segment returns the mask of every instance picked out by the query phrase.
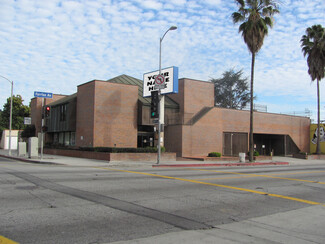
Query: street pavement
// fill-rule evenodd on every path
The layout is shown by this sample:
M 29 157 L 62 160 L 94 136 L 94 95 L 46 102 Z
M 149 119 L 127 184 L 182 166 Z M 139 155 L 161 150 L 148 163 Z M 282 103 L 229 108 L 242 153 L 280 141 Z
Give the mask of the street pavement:
M 322 226 L 325 226 L 325 202 L 324 204 L 307 207 L 250 219 L 234 223 L 218 225 L 206 230 L 194 230 L 174 232 L 134 240 L 113 242 L 115 244 L 138 243 L 190 243 L 285 243 L 292 243 L 296 244 L 303 243 L 325 243 L 325 235 Z M 12 151 L 12 156 L 8 157 L 8 150 L 4 150 L 0 149 L 0 156 L 4 156 L 26 162 L 35 163 L 58 164 L 70 166 L 85 167 L 93 166 L 106 167 L 116 167 L 120 168 L 131 167 L 153 167 L 155 164 L 151 162 L 110 162 L 98 160 L 77 158 L 52 155 L 43 155 L 43 159 L 29 159 L 26 157 L 16 157 L 16 151 Z M 325 160 L 310 160 L 296 159 L 289 157 L 273 157 L 272 161 L 260 161 L 261 165 L 268 163 L 286 162 L 290 165 L 298 166 L 311 165 L 325 166 Z M 179 161 L 175 162 L 161 162 L 162 166 L 179 164 L 185 167 L 190 164 L 197 164 L 202 166 L 207 162 L 197 161 Z M 228 164 L 228 167 L 232 165 L 238 167 L 238 162 L 223 162 Z

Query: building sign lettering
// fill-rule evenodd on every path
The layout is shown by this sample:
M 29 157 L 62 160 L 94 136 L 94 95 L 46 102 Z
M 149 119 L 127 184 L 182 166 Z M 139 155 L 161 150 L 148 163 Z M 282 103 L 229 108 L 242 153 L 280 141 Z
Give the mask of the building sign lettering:
M 178 68 L 173 66 L 173 67 L 168 68 L 161 70 L 161 74 L 164 76 L 166 88 L 162 89 L 161 90 L 161 94 L 176 93 L 178 93 Z M 146 97 L 150 97 L 151 95 L 151 91 L 153 91 L 157 90 L 155 87 L 156 83 L 155 81 L 156 77 L 159 73 L 159 71 L 156 71 L 144 74 L 143 79 L 143 96 Z

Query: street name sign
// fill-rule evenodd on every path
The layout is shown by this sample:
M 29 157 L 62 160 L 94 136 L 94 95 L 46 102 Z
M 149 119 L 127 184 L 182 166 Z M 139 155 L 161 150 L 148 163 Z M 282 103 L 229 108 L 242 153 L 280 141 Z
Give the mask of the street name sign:
M 53 96 L 53 93 L 45 92 L 34 91 L 34 97 L 50 98 L 54 97 Z

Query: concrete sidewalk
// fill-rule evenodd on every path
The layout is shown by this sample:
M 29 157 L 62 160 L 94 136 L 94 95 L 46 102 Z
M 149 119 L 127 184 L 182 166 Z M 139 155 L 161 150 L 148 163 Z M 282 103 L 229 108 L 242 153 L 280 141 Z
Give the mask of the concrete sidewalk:
M 182 161 L 166 162 L 162 162 L 158 165 L 154 162 L 110 162 L 102 160 L 91 159 L 71 157 L 44 154 L 42 159 L 36 158 L 31 159 L 26 156 L 22 157 L 17 157 L 17 150 L 12 150 L 12 156 L 8 156 L 9 152 L 8 150 L 0 149 L 0 156 L 2 156 L 25 162 L 47 164 L 59 164 L 73 166 L 83 166 L 87 167 L 92 166 L 106 167 L 110 166 L 119 167 L 139 167 L 143 166 L 150 167 L 209 167 L 213 166 L 228 167 L 236 166 L 237 167 L 248 166 L 252 166 L 285 165 L 325 165 L 325 160 L 312 160 L 298 159 L 290 157 L 275 157 L 271 160 L 259 161 L 252 163 L 247 162 L 243 163 L 239 163 L 238 161 L 218 161 L 214 162 L 196 161 Z
M 147 244 L 151 243 L 160 244 L 165 244 L 184 243 L 188 244 L 207 243 L 213 243 L 231 244 L 240 243 L 273 244 L 277 243 L 298 244 L 325 243 L 325 235 L 324 231 L 325 221 L 325 206 L 312 206 L 303 208 L 261 217 L 254 218 L 238 222 L 215 226 L 214 228 L 206 230 L 196 230 L 173 232 L 155 236 L 127 241 L 112 242 L 115 244 Z

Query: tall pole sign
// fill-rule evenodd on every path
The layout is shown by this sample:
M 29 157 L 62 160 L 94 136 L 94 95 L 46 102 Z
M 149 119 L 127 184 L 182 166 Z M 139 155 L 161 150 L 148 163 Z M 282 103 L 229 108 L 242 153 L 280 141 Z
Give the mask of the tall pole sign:
M 161 89 L 166 87 L 164 86 L 165 80 L 163 75 L 162 77 L 161 66 L 161 51 L 162 43 L 163 39 L 169 30 L 175 30 L 178 28 L 175 26 L 171 26 L 164 34 L 160 39 L 159 61 L 159 73 L 157 77 L 156 78 L 156 85 L 158 85 L 159 106 L 159 112 L 158 110 L 159 115 L 158 130 L 158 147 L 157 164 L 161 163 L 160 162 L 161 156 L 161 148 L 162 138 L 161 134 L 162 128 L 161 128 L 164 124 L 164 114 L 164 100 L 165 102 L 164 96 L 161 96 Z M 157 84 L 159 81 L 160 85 L 158 84 Z
M 161 67 L 161 45 L 164 38 L 168 31 L 172 30 L 176 30 L 178 28 L 175 26 L 171 26 L 164 34 L 160 39 L 159 54 L 159 71 L 156 71 L 144 74 L 143 79 L 143 97 L 150 97 L 153 90 L 154 91 L 158 91 L 159 101 L 159 108 L 158 112 L 159 116 L 158 123 L 158 147 L 157 164 L 161 163 L 160 162 L 161 152 L 161 143 L 163 142 L 161 134 L 161 131 L 164 124 L 164 97 L 162 94 L 174 93 L 178 93 L 178 67 L 172 67 L 162 70 Z

